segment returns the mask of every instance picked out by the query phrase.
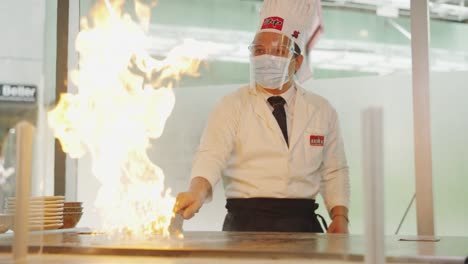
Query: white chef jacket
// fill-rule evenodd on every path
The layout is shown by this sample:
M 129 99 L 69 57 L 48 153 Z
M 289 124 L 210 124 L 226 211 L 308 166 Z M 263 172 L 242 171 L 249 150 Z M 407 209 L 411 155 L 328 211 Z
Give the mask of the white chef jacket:
M 191 178 L 199 176 L 208 180 L 213 188 L 222 177 L 227 198 L 252 198 L 257 197 L 314 199 L 320 191 L 329 212 L 334 207 L 339 205 L 349 207 L 349 182 L 348 169 L 336 111 L 326 99 L 302 88 L 296 83 L 297 90 L 294 106 L 294 122 L 290 136 L 290 144 L 288 148 L 278 124 L 263 97 L 254 89 L 245 86 L 226 96 L 216 105 L 209 118 L 201 139 L 200 145 L 193 162 Z M 317 142 L 316 138 L 322 138 L 323 142 Z

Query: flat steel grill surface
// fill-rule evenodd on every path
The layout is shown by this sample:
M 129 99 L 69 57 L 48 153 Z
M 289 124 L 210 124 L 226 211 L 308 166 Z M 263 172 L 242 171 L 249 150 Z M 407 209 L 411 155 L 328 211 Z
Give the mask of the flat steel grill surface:
M 295 233 L 247 232 L 184 232 L 184 238 L 155 238 L 142 241 L 117 239 L 111 239 L 105 234 L 79 230 L 57 230 L 42 233 L 36 232 L 31 234 L 30 241 L 30 252 L 36 252 L 40 250 L 47 254 L 77 254 L 100 255 L 114 255 L 127 256 L 131 255 L 148 256 L 183 257 L 234 257 L 277 258 L 317 258 L 362 261 L 365 253 L 365 242 L 363 236 L 353 235 L 325 234 Z M 446 263 L 456 263 L 466 257 L 467 252 L 468 238 L 460 237 L 441 237 L 439 242 L 417 241 L 400 241 L 402 237 L 390 236 L 386 238 L 386 248 L 387 262 L 404 261 L 423 262 L 429 259 Z M 11 252 L 11 245 L 14 237 L 10 233 L 0 235 L 0 252 Z

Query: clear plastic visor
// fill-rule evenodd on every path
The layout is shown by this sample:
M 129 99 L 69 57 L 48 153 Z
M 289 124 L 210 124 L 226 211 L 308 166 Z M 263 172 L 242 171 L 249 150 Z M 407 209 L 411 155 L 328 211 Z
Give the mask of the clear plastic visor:
M 273 55 L 273 56 L 289 58 L 295 55 L 294 43 L 291 39 L 286 36 L 282 34 L 275 33 L 269 32 L 262 32 L 257 34 L 254 40 L 249 47 L 250 56 Z
M 294 47 L 283 45 L 272 46 L 268 46 L 261 44 L 250 44 L 249 47 L 250 56 L 272 55 L 274 56 L 288 58 L 292 57 L 295 54 Z

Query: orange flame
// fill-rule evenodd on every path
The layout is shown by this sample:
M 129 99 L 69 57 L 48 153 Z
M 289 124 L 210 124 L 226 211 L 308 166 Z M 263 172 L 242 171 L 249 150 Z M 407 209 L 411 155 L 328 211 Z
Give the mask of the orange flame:
M 150 161 L 146 153 L 152 139 L 160 137 L 174 106 L 175 98 L 172 88 L 174 81 L 180 80 L 182 74 L 196 76 L 202 55 L 195 42 L 188 40 L 171 51 L 164 60 L 155 60 L 147 52 L 148 39 L 144 30 L 148 28 L 150 10 L 155 1 L 135 0 L 135 12 L 139 17 L 140 24 L 135 23 L 129 14 L 123 12 L 124 0 L 117 1 L 98 1 L 92 10 L 90 20 L 83 18 L 81 22 L 81 30 L 77 36 L 76 49 L 79 54 L 79 68 L 71 72 L 71 80 L 78 88 L 78 94 L 62 94 L 56 107 L 48 115 L 49 124 L 54 130 L 55 135 L 60 141 L 64 151 L 74 158 L 78 158 L 88 152 L 92 158 L 92 171 L 102 185 L 96 200 L 96 206 L 100 212 L 106 231 L 135 235 L 151 235 L 156 234 L 169 235 L 168 228 L 171 220 L 174 216 L 172 209 L 176 200 L 164 186 L 164 175 L 162 170 Z

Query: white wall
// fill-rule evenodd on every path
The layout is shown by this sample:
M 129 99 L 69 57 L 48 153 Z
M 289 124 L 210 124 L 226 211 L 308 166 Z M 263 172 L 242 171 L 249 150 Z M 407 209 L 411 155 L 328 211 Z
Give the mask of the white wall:
M 25 84 L 38 86 L 39 91 L 47 91 L 47 97 L 50 102 L 50 94 L 55 94 L 55 84 L 55 33 L 56 1 L 30 0 L 1 0 L 0 6 L 0 83 Z M 31 189 L 33 195 L 53 195 L 53 136 L 49 133 L 46 138 L 46 142 L 39 148 L 37 139 L 34 143 L 36 157 L 33 160 L 33 173 Z M 34 104 L 30 104 L 14 103 L 3 103 L 10 109 L 18 107 L 18 111 L 11 111 L 20 116 L 24 116 L 26 107 L 30 110 L 34 108 Z M 47 164 L 38 164 L 38 155 L 43 158 L 42 162 L 47 162 Z M 14 126 L 15 124 L 2 124 L 0 126 Z M 5 114 L 0 110 L 0 115 Z
M 45 3 L 41 0 L 21 0 L 17 1 L 11 0 L 2 0 L 0 3 L 0 34 L 1 38 L 0 43 L 0 82 L 25 83 L 38 85 L 42 76 L 43 53 L 45 10 Z
M 350 170 L 351 186 L 350 229 L 352 233 L 359 234 L 363 232 L 362 158 L 360 117 L 362 110 L 370 106 L 381 106 L 384 110 L 384 126 L 385 208 L 386 234 L 393 234 L 396 230 L 403 214 L 414 193 L 413 126 L 411 78 L 407 74 L 381 77 L 371 77 L 310 81 L 304 86 L 328 99 L 337 109 L 342 127 Z M 468 111 L 463 102 L 468 96 L 468 89 L 464 88 L 468 82 L 468 73 L 460 73 L 441 73 L 433 74 L 431 91 L 435 205 L 436 235 L 468 235 L 468 211 L 459 204 L 467 198 L 464 187 L 468 185 L 467 140 L 464 134 L 468 129 Z M 151 159 L 165 171 L 167 186 L 172 188 L 174 195 L 188 187 L 191 162 L 208 114 L 216 102 L 225 94 L 237 88 L 238 84 L 229 86 L 176 88 L 176 106 L 168 122 L 163 135 L 149 152 Z M 205 205 L 196 217 L 184 223 L 184 230 L 220 230 L 225 213 L 225 200 L 221 183 L 216 188 L 213 202 Z M 87 201 L 86 208 L 92 205 L 96 187 L 87 167 L 82 165 L 87 162 L 80 162 L 79 180 L 79 198 Z M 416 224 L 414 203 L 404 223 L 399 234 L 416 234 Z M 92 214 L 88 214 L 82 219 L 81 225 L 91 225 L 96 220 Z M 326 216 L 322 206 L 320 210 Z

